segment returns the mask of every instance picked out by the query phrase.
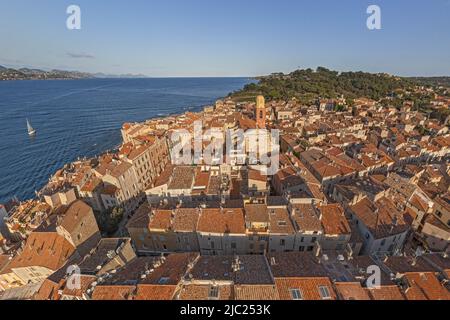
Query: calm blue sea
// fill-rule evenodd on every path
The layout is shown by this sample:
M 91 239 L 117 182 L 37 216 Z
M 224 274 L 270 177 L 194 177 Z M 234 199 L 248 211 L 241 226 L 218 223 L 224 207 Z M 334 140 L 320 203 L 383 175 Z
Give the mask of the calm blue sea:
M 22 200 L 33 198 L 35 190 L 39 190 L 53 173 L 67 163 L 84 156 L 90 157 L 115 147 L 121 142 L 120 128 L 123 122 L 141 121 L 164 114 L 180 113 L 189 110 L 196 111 L 233 91 L 241 88 L 252 80 L 244 78 L 169 78 L 161 79 L 152 78 L 148 79 L 101 79 L 54 81 L 0 81 L 0 204 L 15 196 Z M 34 137 L 28 137 L 25 118 L 28 118 L 38 134 Z

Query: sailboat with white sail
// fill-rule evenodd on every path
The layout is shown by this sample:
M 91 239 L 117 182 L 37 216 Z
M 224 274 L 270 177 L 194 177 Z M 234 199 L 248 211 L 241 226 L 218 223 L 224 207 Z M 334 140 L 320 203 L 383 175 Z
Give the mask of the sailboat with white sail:
M 28 133 L 30 136 L 34 136 L 36 134 L 36 130 L 32 127 L 28 119 L 25 121 L 27 121 L 27 125 Z

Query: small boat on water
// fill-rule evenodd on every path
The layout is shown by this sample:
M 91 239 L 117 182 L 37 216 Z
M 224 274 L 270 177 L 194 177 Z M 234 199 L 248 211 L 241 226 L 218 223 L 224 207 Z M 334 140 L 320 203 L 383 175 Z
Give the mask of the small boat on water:
M 30 136 L 34 136 L 36 134 L 36 130 L 32 127 L 28 119 L 25 121 L 27 121 L 27 125 L 28 133 Z

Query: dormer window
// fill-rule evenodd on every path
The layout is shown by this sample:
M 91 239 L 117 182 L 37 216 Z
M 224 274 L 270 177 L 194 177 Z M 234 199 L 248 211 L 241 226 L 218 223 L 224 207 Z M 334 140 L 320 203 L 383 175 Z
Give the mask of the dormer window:
M 322 299 L 323 300 L 327 300 L 331 299 L 331 296 L 329 290 L 327 286 L 319 286 L 319 293 Z
M 211 286 L 209 290 L 208 297 L 211 300 L 215 300 L 219 299 L 219 287 L 217 286 Z
M 289 289 L 292 300 L 303 300 L 303 296 L 301 290 L 299 289 Z

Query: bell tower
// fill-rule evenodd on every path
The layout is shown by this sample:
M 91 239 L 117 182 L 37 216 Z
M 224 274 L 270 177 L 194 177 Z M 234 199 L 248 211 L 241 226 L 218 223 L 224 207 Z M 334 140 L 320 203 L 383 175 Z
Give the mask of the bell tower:
M 257 127 L 260 129 L 264 129 L 266 126 L 266 115 L 265 100 L 264 96 L 260 95 L 256 97 L 256 105 L 255 116 Z

